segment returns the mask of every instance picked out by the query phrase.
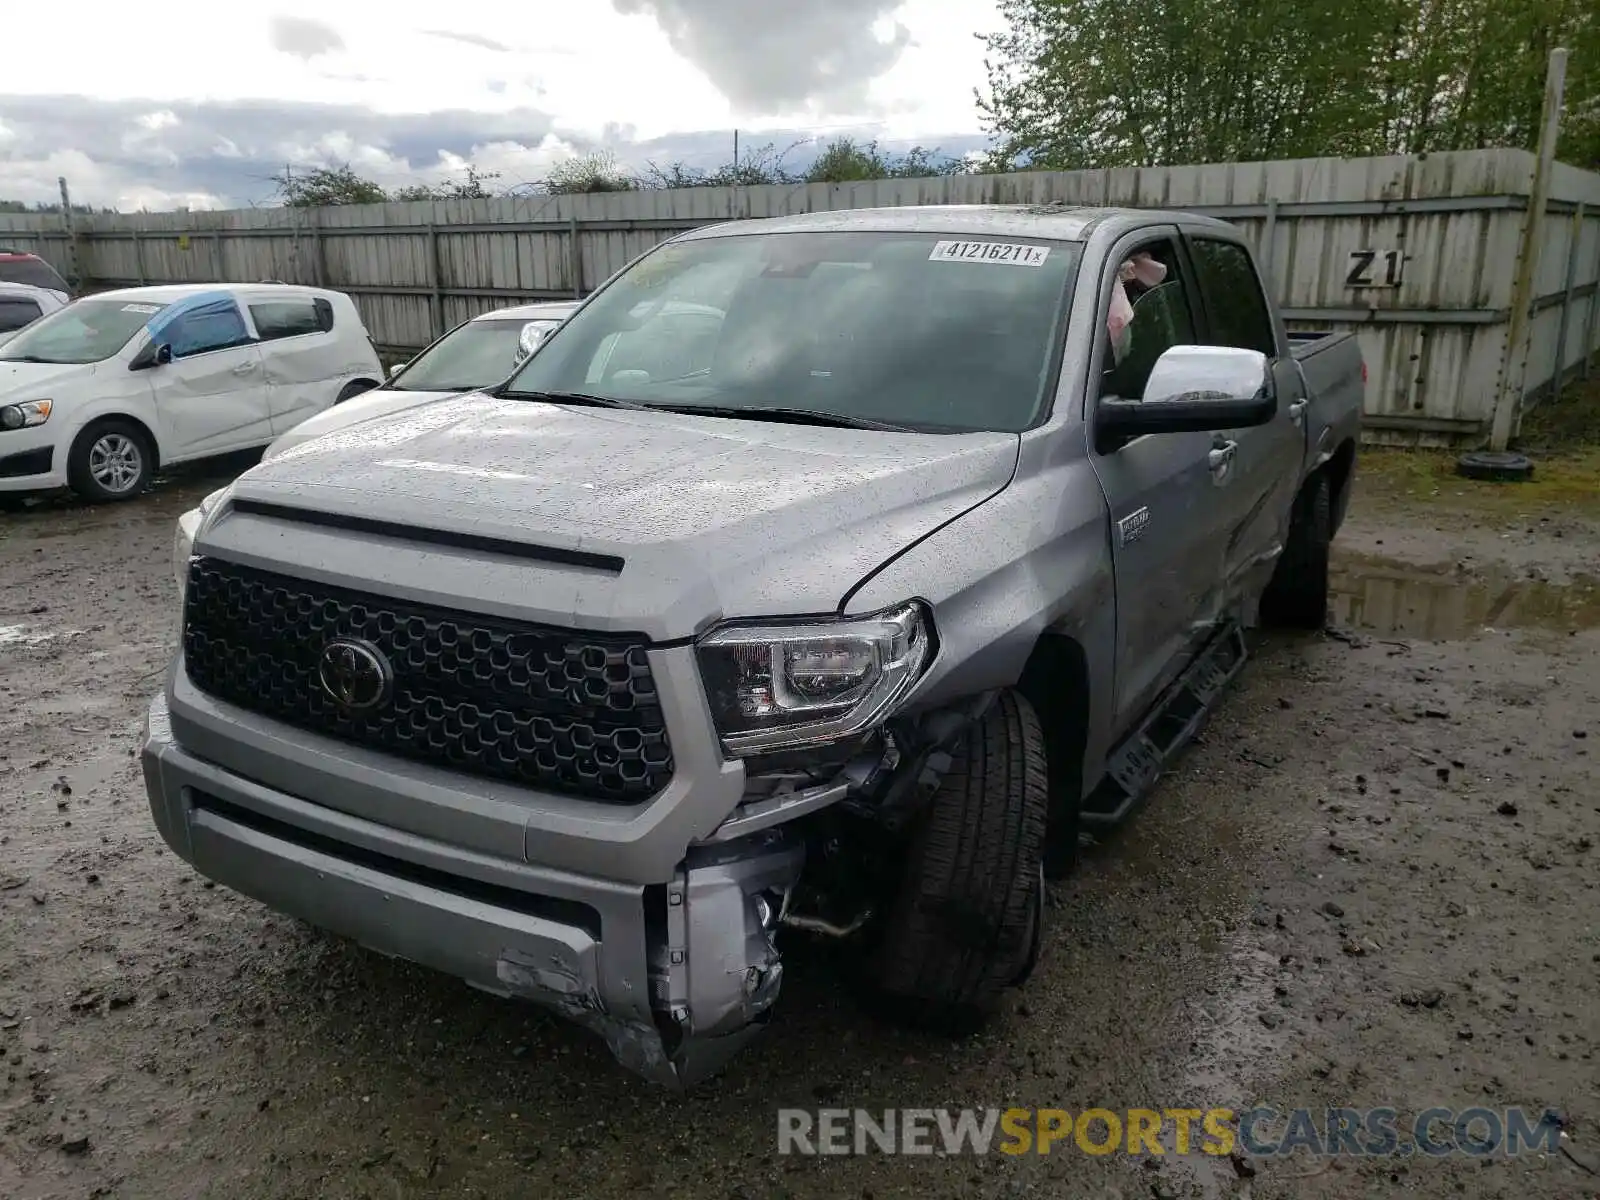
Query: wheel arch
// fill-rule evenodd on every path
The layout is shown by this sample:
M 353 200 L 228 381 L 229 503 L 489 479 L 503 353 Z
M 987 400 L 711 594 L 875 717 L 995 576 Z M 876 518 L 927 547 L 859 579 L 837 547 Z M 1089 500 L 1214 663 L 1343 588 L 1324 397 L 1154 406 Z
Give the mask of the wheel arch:
M 159 470 L 162 464 L 160 441 L 155 432 L 146 421 L 124 410 L 97 413 L 84 422 L 68 440 L 66 452 L 69 457 L 81 438 L 97 427 L 111 423 L 122 422 L 133 426 L 142 436 L 151 457 L 151 473 Z
M 1047 855 L 1069 861 L 1076 846 L 1078 810 L 1083 798 L 1085 762 L 1092 719 L 1090 703 L 1093 685 L 1088 652 L 1079 640 L 1064 633 L 1046 631 L 1037 640 L 1016 683 L 1017 690 L 1030 702 L 1039 718 L 1044 736 L 1049 785 L 1049 824 L 1046 835 Z
M 1332 528 L 1335 533 L 1341 525 L 1348 508 L 1354 474 L 1357 451 L 1355 439 L 1348 439 L 1341 443 L 1321 470 L 1327 473 L 1331 493 Z

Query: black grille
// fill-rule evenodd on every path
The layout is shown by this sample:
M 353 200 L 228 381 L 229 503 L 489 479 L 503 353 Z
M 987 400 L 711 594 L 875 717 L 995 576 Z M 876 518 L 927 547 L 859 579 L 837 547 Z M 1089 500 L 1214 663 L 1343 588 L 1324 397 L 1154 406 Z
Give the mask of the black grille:
M 545 628 L 438 609 L 312 583 L 209 558 L 195 558 L 189 566 L 183 639 L 187 673 L 198 688 L 220 699 L 293 725 L 436 765 L 615 804 L 641 802 L 670 782 L 674 764 L 643 640 Z M 320 660 L 327 643 L 338 638 L 360 639 L 388 661 L 394 676 L 389 698 L 369 711 L 354 713 L 334 700 L 320 683 Z

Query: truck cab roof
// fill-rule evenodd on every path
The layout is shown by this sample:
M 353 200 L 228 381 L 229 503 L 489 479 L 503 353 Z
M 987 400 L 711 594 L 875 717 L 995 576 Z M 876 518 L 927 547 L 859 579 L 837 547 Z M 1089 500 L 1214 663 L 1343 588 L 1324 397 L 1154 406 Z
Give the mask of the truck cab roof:
M 794 232 L 909 232 L 1032 237 L 1071 242 L 1084 242 L 1097 231 L 1114 232 L 1157 224 L 1202 225 L 1230 231 L 1236 228 L 1223 221 L 1190 213 L 1143 209 L 1074 206 L 1062 204 L 1024 205 L 944 205 L 887 207 L 818 212 L 721 223 L 696 229 L 682 235 L 681 240 L 717 237 Z

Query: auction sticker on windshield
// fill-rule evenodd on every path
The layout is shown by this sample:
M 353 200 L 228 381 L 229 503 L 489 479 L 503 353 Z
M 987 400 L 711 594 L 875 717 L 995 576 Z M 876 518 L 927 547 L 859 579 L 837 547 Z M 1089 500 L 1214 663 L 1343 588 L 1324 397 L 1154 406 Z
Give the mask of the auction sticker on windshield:
M 152 314 L 160 312 L 163 306 L 143 303 L 129 303 L 122 306 L 122 311 L 126 312 L 142 314 Z
M 939 241 L 934 247 L 929 257 L 931 261 L 981 262 L 1030 267 L 1041 267 L 1048 258 L 1050 248 L 1034 245 L 981 241 Z

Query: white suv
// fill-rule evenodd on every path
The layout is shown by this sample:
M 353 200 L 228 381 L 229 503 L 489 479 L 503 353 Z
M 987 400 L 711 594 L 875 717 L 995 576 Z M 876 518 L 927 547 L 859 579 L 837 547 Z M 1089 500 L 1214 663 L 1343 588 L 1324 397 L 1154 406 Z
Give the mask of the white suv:
M 344 293 L 300 286 L 203 284 L 123 289 L 82 298 L 28 326 L 0 347 L 0 497 L 68 486 L 90 501 L 115 501 L 137 496 L 159 466 L 265 446 L 282 433 L 340 401 L 378 386 L 383 374 L 376 351 L 352 301 Z

